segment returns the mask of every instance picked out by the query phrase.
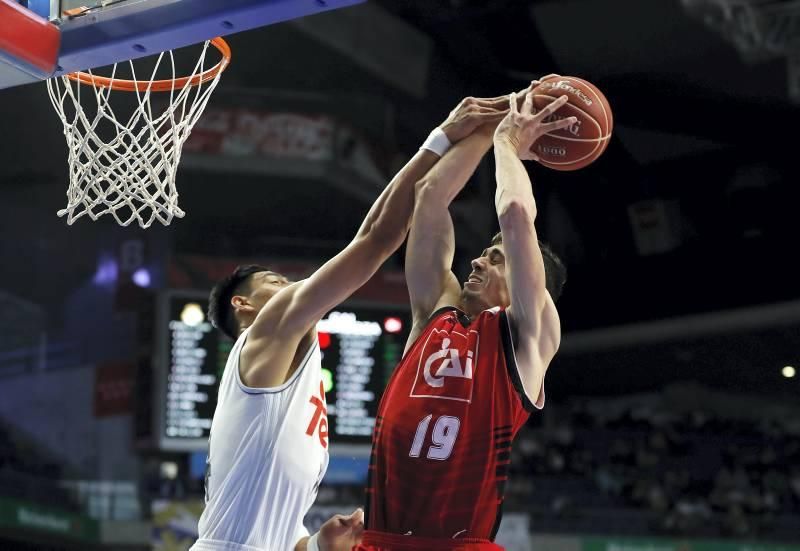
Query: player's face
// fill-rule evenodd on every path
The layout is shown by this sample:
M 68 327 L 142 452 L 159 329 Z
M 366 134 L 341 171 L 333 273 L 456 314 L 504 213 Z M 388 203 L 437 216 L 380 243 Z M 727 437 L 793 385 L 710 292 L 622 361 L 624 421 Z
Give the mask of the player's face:
M 280 274 L 270 271 L 256 272 L 251 277 L 250 287 L 251 287 L 250 299 L 254 306 L 260 310 L 277 292 L 291 283 L 287 278 Z
M 487 308 L 498 306 L 508 306 L 509 302 L 508 288 L 505 275 L 506 271 L 505 255 L 502 244 L 497 244 L 485 249 L 480 256 L 471 262 L 472 271 L 463 286 L 462 291 L 464 298 L 478 301 Z

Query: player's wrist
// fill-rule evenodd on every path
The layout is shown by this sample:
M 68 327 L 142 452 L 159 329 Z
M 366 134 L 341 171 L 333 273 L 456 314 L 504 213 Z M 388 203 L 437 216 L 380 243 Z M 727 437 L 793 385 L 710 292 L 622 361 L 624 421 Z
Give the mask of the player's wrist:
M 493 140 L 493 145 L 496 153 L 500 153 L 507 152 L 516 154 L 519 149 L 519 142 L 511 136 L 505 134 L 499 135 L 495 134 Z
M 423 144 L 420 149 L 428 150 L 441 157 L 452 147 L 452 143 L 445 133 L 440 127 L 435 127 Z

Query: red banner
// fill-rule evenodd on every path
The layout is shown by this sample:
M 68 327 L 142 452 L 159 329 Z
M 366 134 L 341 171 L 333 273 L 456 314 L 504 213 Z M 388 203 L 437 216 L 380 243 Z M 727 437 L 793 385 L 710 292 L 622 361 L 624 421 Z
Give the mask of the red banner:
M 265 112 L 242 109 L 209 108 L 194 128 L 184 147 L 185 152 L 240 156 L 269 156 L 283 158 L 295 158 L 318 161 L 331 160 L 334 155 L 334 120 L 328 116 L 273 112 Z

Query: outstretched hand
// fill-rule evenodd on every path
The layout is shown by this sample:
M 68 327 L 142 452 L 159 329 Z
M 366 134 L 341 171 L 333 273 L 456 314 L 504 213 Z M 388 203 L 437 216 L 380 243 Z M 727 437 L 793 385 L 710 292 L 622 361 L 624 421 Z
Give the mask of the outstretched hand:
M 495 145 L 506 143 L 512 146 L 521 160 L 538 160 L 538 156 L 530 149 L 538 138 L 545 134 L 571 126 L 577 122 L 577 117 L 569 117 L 558 120 L 550 120 L 553 114 L 568 101 L 568 97 L 564 95 L 554 100 L 536 113 L 533 107 L 533 89 L 538 82 L 534 81 L 524 97 L 521 108 L 518 106 L 516 93 L 511 94 L 509 100 L 509 112 L 497 127 L 494 136 Z
M 351 551 L 352 548 L 360 543 L 364 528 L 364 514 L 362 509 L 358 507 L 351 515 L 347 516 L 337 514 L 327 521 L 320 527 L 318 540 L 320 551 Z
M 508 95 L 504 95 L 493 98 L 480 98 L 468 97 L 463 99 L 449 114 L 447 119 L 439 126 L 453 145 L 470 135 L 480 127 L 491 125 L 492 130 L 509 112 Z

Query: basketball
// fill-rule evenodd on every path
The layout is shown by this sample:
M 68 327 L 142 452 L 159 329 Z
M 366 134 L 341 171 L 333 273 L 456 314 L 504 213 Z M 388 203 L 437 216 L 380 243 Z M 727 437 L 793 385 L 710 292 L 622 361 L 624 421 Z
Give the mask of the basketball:
M 530 149 L 539 157 L 540 164 L 559 171 L 573 171 L 586 167 L 602 155 L 609 142 L 613 127 L 613 118 L 611 108 L 606 98 L 598 88 L 583 79 L 570 76 L 552 76 L 542 81 L 534 90 L 534 107 L 538 111 L 562 95 L 568 95 L 568 102 L 547 119 L 548 122 L 573 116 L 577 118 L 577 123 L 567 128 L 548 133 L 537 140 Z

